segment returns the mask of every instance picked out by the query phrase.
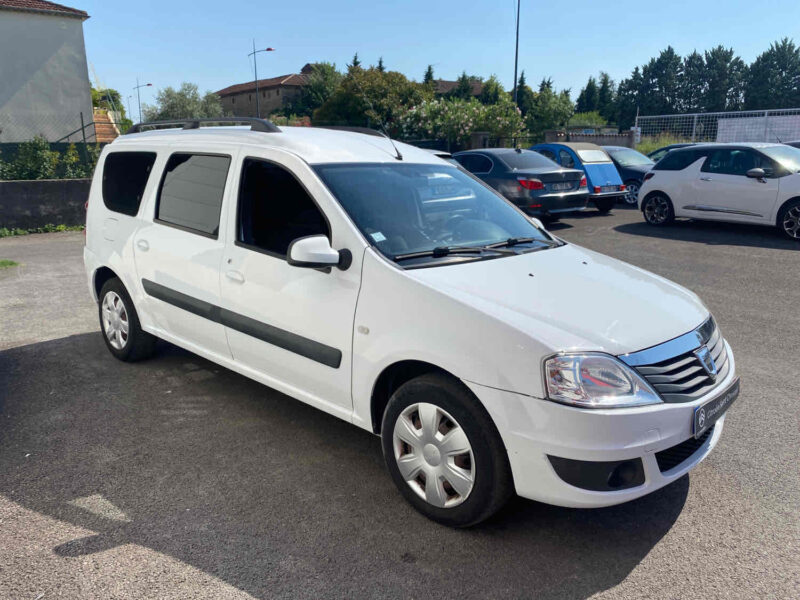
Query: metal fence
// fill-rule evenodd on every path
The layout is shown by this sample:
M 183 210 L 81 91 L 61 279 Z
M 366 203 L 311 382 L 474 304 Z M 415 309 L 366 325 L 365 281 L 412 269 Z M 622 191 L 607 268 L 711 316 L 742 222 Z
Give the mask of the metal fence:
M 663 144 L 685 142 L 782 142 L 800 139 L 800 108 L 785 109 L 685 114 L 646 116 L 638 116 L 635 125 L 642 141 L 649 139 L 659 139 Z

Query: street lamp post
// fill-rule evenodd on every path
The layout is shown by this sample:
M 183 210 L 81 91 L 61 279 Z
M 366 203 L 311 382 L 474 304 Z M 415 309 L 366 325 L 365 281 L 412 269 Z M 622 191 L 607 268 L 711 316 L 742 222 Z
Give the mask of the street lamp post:
M 520 5 L 521 0 L 517 0 L 516 30 L 515 60 L 514 73 L 513 98 L 515 106 L 517 106 L 518 88 L 517 74 L 518 64 L 519 29 Z
M 138 77 L 137 77 L 135 89 L 137 93 L 138 108 L 139 116 L 139 122 L 142 122 L 141 106 L 141 102 L 139 89 L 142 87 L 148 87 L 152 86 L 152 83 L 140 84 L 139 83 Z
M 260 119 L 260 107 L 258 91 L 257 60 L 256 53 L 265 52 L 271 52 L 276 50 L 274 48 L 270 47 L 263 49 L 256 50 L 254 39 L 253 42 L 253 51 L 250 53 L 248 53 L 248 57 L 253 55 L 254 67 L 255 84 L 256 104 L 256 116 Z
M 132 117 L 131 102 L 132 96 L 128 94 L 127 98 L 128 118 L 131 119 Z

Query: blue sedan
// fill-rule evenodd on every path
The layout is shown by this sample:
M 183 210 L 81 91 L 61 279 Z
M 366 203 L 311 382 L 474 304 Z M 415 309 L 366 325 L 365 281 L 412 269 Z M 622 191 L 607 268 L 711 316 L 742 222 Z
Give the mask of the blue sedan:
M 593 202 L 601 213 L 608 213 L 613 207 L 615 203 L 626 195 L 626 188 L 617 170 L 608 154 L 601 147 L 591 143 L 575 142 L 565 142 L 563 143 L 546 143 L 535 145 L 530 148 L 566 168 L 582 169 L 586 175 L 589 193 L 589 201 Z

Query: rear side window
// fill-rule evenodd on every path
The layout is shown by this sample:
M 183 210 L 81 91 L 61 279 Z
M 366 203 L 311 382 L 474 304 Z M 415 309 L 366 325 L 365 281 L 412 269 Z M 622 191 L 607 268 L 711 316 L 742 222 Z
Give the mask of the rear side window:
M 519 152 L 509 152 L 501 154 L 501 158 L 510 168 L 515 169 L 546 168 L 558 167 L 552 161 L 536 152 L 528 150 L 522 150 Z
M 104 204 L 109 210 L 131 216 L 135 216 L 138 211 L 144 191 L 156 157 L 156 153 L 148 152 L 115 152 L 107 155 L 103 166 L 102 193 Z
M 159 193 L 155 220 L 212 237 L 217 237 L 224 188 L 231 160 L 229 156 L 175 153 L 171 155 L 165 168 Z
M 567 150 L 561 149 L 559 152 L 559 161 L 562 166 L 566 168 L 575 168 L 575 163 L 572 156 Z
M 299 238 L 322 234 L 331 237 L 327 222 L 307 191 L 289 171 L 277 165 L 262 160 L 247 158 L 243 165 L 239 196 L 237 231 L 237 242 L 247 247 L 279 257 L 284 258 L 291 242 Z
M 473 173 L 487 173 L 492 170 L 493 164 L 491 160 L 483 155 L 475 154 L 466 154 L 455 157 L 461 164 L 464 168 Z
M 706 155 L 702 151 L 694 150 L 671 150 L 653 168 L 653 170 L 666 170 L 675 171 L 682 170 L 692 164 L 697 160 Z

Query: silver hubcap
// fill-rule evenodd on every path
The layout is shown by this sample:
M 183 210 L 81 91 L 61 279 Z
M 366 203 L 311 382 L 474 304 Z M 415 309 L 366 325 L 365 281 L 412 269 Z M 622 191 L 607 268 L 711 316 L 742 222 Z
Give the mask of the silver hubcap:
M 638 200 L 639 185 L 634 183 L 627 186 L 627 193 L 625 199 L 628 204 L 636 204 Z
M 457 506 L 467 499 L 473 487 L 475 475 L 475 467 L 471 446 L 465 432 L 451 415 L 436 405 L 425 403 L 418 403 L 407 407 L 396 420 L 393 433 L 393 446 L 396 463 L 403 478 L 419 497 L 436 507 L 447 508 Z
M 800 239 L 800 206 L 795 206 L 784 215 L 783 224 L 784 229 L 789 236 L 796 239 Z
M 102 322 L 104 331 L 107 338 L 112 347 L 118 350 L 123 349 L 128 342 L 129 322 L 127 312 L 124 304 L 120 297 L 113 291 L 109 291 L 102 300 Z
M 669 201 L 665 198 L 661 196 L 656 196 L 648 199 L 644 210 L 646 219 L 651 223 L 656 224 L 664 223 L 667 219 L 669 214 Z

